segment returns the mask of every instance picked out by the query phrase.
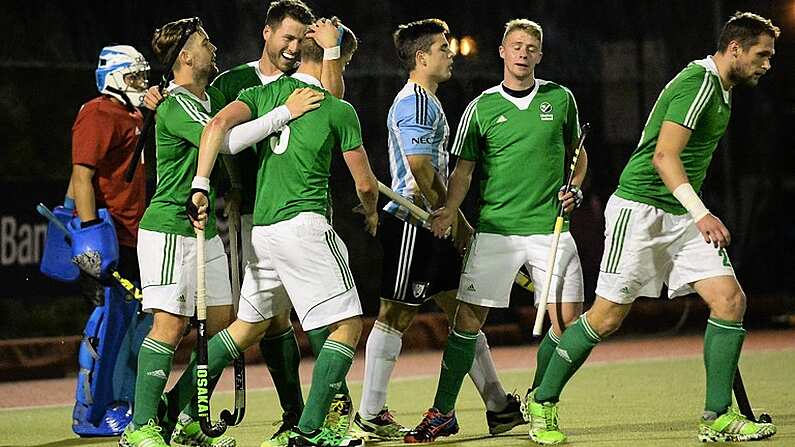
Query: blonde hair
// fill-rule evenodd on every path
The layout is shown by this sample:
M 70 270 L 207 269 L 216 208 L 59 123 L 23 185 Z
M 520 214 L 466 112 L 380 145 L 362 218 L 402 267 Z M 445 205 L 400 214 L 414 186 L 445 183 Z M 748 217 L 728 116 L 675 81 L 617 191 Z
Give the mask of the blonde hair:
M 537 23 L 528 19 L 513 19 L 506 23 L 502 41 L 503 44 L 508 36 L 512 31 L 521 30 L 538 39 L 540 45 L 542 44 L 543 38 L 543 34 L 542 27 Z

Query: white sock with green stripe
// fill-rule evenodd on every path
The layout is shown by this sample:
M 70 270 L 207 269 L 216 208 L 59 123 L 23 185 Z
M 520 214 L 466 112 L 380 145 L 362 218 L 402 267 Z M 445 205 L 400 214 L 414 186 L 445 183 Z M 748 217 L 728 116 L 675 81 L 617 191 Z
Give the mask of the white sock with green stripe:
M 136 384 L 133 423 L 136 428 L 147 424 L 149 420 L 157 420 L 157 411 L 160 401 L 160 397 L 165 387 L 171 370 L 174 353 L 174 346 L 146 337 L 142 343 L 138 357 L 138 368 Z
M 602 340 L 588 322 L 586 313 L 581 316 L 574 325 L 565 330 L 550 360 L 542 380 L 535 392 L 534 397 L 537 402 L 557 402 L 564 386 L 573 375 L 585 361 L 593 348 Z
M 241 351 L 226 329 L 213 336 L 208 342 L 208 374 L 210 381 L 209 392 L 211 393 L 225 367 L 229 365 L 233 360 L 240 356 Z M 193 420 L 197 420 L 198 412 L 193 397 L 196 392 L 196 356 L 194 355 L 177 383 L 167 394 L 169 410 L 172 414 L 181 410 Z
M 352 363 L 354 355 L 354 349 L 350 346 L 331 339 L 327 339 L 316 360 L 313 371 L 312 385 L 302 414 L 298 426 L 303 433 L 310 433 L 322 426 L 334 395 L 339 392 Z
M 376 320 L 368 338 L 366 345 L 364 378 L 362 389 L 362 396 L 359 411 L 360 416 L 366 420 L 374 419 L 386 404 L 387 387 L 402 346 L 402 332 Z

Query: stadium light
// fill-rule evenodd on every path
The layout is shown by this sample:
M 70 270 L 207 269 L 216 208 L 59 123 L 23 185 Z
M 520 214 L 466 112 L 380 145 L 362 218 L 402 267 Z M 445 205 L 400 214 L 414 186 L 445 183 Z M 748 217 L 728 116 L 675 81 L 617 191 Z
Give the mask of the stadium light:
M 477 44 L 474 38 L 470 36 L 465 36 L 461 38 L 459 46 L 460 46 L 460 54 L 465 57 L 473 55 L 477 53 Z
M 454 55 L 457 55 L 459 50 L 459 41 L 456 37 L 452 37 L 449 42 L 449 47 L 451 51 Z

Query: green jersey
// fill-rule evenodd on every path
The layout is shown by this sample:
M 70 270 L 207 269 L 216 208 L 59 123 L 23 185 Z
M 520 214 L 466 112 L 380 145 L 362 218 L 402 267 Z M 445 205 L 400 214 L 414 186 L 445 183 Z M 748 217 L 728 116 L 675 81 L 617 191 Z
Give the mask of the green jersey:
M 148 230 L 191 237 L 196 235 L 185 213 L 185 206 L 197 168 L 200 138 L 205 125 L 224 105 L 223 96 L 220 91 L 210 86 L 206 90 L 207 101 L 203 101 L 184 88 L 176 86 L 158 107 L 156 113 L 156 148 L 157 188 L 149 206 L 146 210 L 139 227 Z M 215 194 L 211 191 L 209 199 L 209 217 L 204 236 L 209 239 L 216 235 L 217 231 L 213 209 Z
M 478 232 L 512 235 L 552 234 L 559 203 L 558 192 L 565 182 L 566 149 L 574 144 L 579 136 L 579 126 L 576 102 L 572 94 L 567 88 L 552 82 L 536 79 L 534 88 L 526 97 L 518 98 L 509 95 L 500 85 L 485 91 L 468 105 L 460 122 L 451 152 L 466 160 L 475 161 L 481 165 L 480 199 L 481 205 L 477 225 Z
M 621 175 L 615 195 L 625 199 L 644 203 L 676 215 L 681 215 L 688 212 L 668 189 L 652 164 L 652 160 L 663 121 L 671 121 L 692 130 L 691 136 L 680 155 L 688 180 L 696 191 L 700 191 L 717 144 L 725 132 L 730 118 L 731 104 L 731 93 L 723 89 L 716 66 L 711 57 L 691 63 L 666 85 L 657 100 L 648 118 L 638 145 Z
M 241 91 L 248 88 L 261 85 L 267 85 L 284 75 L 280 73 L 270 76 L 264 75 L 259 69 L 259 60 L 237 66 L 218 75 L 212 85 L 220 90 L 225 99 L 221 108 L 236 99 Z M 240 169 L 242 192 L 241 214 L 252 214 L 255 200 L 257 169 L 259 162 L 255 151 L 244 150 L 235 156 Z
M 298 73 L 290 77 L 283 77 L 265 86 L 254 87 L 243 91 L 237 99 L 249 106 L 253 118 L 258 118 L 285 102 L 296 88 L 309 87 L 324 93 L 325 97 L 320 103 L 320 107 L 293 120 L 277 135 L 271 135 L 268 144 L 258 146 L 260 166 L 257 178 L 257 190 L 253 221 L 254 225 L 268 225 L 289 219 L 302 212 L 314 212 L 326 216 L 328 211 L 328 181 L 333 150 L 349 151 L 362 145 L 361 129 L 356 112 L 350 104 L 335 97 L 321 87 L 319 81 L 304 74 Z

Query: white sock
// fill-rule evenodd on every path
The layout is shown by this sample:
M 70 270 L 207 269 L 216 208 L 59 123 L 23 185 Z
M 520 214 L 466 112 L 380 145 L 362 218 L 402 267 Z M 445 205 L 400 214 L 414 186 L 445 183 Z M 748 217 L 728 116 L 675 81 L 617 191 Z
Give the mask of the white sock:
M 359 410 L 360 415 L 363 419 L 368 420 L 375 418 L 385 405 L 389 380 L 402 347 L 402 332 L 390 327 L 383 323 L 376 321 L 367 341 L 366 345 L 364 379 L 362 387 L 362 395 Z
M 475 357 L 469 375 L 478 391 L 488 410 L 493 411 L 500 411 L 504 410 L 507 404 L 506 394 L 497 375 L 496 369 L 490 351 L 485 334 L 479 330 L 477 337 Z

